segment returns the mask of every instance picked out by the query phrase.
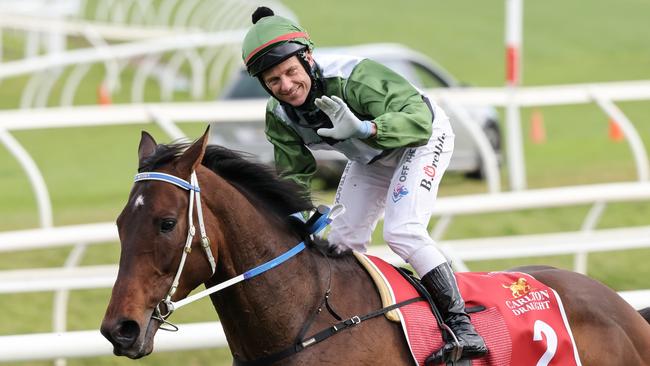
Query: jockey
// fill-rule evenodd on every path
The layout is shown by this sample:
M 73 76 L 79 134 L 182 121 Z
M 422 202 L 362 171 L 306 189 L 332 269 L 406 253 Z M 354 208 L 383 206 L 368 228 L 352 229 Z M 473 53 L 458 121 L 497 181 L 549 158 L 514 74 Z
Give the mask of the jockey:
M 340 248 L 364 252 L 377 223 L 384 212 L 384 237 L 389 246 L 418 273 L 442 314 L 445 322 L 455 333 L 462 348 L 462 358 L 477 358 L 487 353 L 486 345 L 470 322 L 451 267 L 428 234 L 427 228 L 441 179 L 450 161 L 454 145 L 454 135 L 446 113 L 402 77 L 389 69 L 371 60 L 347 56 L 333 56 L 314 59 L 312 41 L 304 29 L 290 20 L 276 15 L 268 8 L 260 7 L 253 14 L 253 25 L 243 40 L 243 60 L 250 75 L 257 78 L 270 96 L 266 110 L 266 136 L 273 145 L 276 166 L 283 177 L 294 180 L 308 188 L 317 165 L 310 149 L 338 150 L 349 159 L 340 181 L 335 200 L 346 207 L 346 211 L 332 222 L 328 240 Z M 450 342 L 437 355 L 438 360 L 447 360 L 456 349 Z

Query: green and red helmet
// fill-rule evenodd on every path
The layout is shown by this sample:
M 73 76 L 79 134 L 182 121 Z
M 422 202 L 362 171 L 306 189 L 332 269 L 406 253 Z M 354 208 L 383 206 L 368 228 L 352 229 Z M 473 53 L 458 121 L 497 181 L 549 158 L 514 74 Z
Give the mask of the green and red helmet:
M 313 43 L 305 29 L 299 25 L 288 19 L 274 14 L 269 8 L 267 13 L 258 14 L 260 9 L 253 14 L 253 20 L 254 24 L 247 33 L 244 39 L 242 47 L 242 58 L 246 66 L 248 73 L 252 76 L 257 76 L 262 72 L 303 51 L 313 49 Z

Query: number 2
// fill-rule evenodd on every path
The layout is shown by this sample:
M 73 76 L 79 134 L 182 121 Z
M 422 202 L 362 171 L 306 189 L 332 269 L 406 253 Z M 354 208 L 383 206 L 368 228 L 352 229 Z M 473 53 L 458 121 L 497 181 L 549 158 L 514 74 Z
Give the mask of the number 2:
M 553 358 L 557 350 L 558 342 L 557 335 L 553 328 L 545 322 L 540 320 L 536 320 L 534 324 L 534 332 L 533 341 L 539 341 L 543 340 L 542 335 L 543 334 L 547 340 L 546 345 L 546 351 L 538 361 L 536 366 L 547 366 Z

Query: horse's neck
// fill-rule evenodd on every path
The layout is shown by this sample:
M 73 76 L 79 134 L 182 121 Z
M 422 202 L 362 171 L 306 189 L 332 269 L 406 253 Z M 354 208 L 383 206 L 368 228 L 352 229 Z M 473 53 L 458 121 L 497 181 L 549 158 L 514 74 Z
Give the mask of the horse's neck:
M 300 330 L 316 310 L 324 297 L 327 285 L 327 264 L 323 264 L 319 257 L 307 249 L 275 268 L 237 285 L 229 291 L 211 298 L 221 320 L 232 352 L 237 358 L 250 360 L 262 356 L 260 350 L 274 350 L 283 349 L 293 343 Z
M 263 212 L 258 211 L 251 203 L 237 192 L 229 200 L 222 202 L 218 211 L 215 215 L 219 221 L 222 237 L 218 242 L 219 262 L 219 275 L 229 278 L 240 274 L 258 265 L 263 263 L 263 259 L 272 259 L 284 253 L 299 242 L 298 236 L 288 232 L 283 223 Z
M 305 317 L 315 311 L 326 289 L 327 264 L 323 257 L 309 250 L 305 250 L 281 265 L 212 296 L 212 301 L 219 315 L 232 351 L 238 357 L 247 358 L 256 357 L 260 349 L 276 349 L 290 344 L 304 322 Z M 284 253 L 299 242 L 296 236 L 288 232 L 278 223 L 273 222 L 259 212 L 243 197 L 234 197 L 223 203 L 216 216 L 219 218 L 223 236 L 218 245 L 218 269 L 213 281 L 216 283 L 236 276 Z
M 312 249 L 307 249 L 283 264 L 212 298 L 213 303 L 220 317 L 231 351 L 237 359 L 252 360 L 286 348 L 293 344 L 299 335 L 304 337 L 329 327 L 337 321 L 326 309 L 323 303 L 326 291 L 331 290 L 330 304 L 341 317 L 348 318 L 354 315 L 364 314 L 380 308 L 380 301 L 373 284 L 360 266 L 352 256 L 341 259 L 329 259 Z M 264 262 L 258 258 L 258 264 Z

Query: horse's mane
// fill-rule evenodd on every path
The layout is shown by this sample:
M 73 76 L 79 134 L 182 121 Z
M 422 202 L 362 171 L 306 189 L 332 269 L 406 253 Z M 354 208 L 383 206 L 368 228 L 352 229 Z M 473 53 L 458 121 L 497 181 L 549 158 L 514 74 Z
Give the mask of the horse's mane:
M 314 209 L 309 193 L 297 183 L 287 179 L 281 179 L 272 168 L 264 164 L 252 161 L 247 153 L 235 151 L 216 145 L 209 145 L 206 149 L 202 162 L 204 166 L 211 170 L 234 186 L 250 199 L 252 198 L 263 204 L 277 216 L 284 217 L 296 212 Z M 163 144 L 157 145 L 155 152 L 144 160 L 138 170 L 143 171 L 151 171 L 173 162 L 188 148 L 189 144 L 185 143 L 178 143 L 174 144 Z
M 238 152 L 224 148 L 220 146 L 211 145 L 206 149 L 202 164 L 228 181 L 250 198 L 252 196 L 258 199 L 278 216 L 283 219 L 296 212 L 312 210 L 314 206 L 308 191 L 297 183 L 288 179 L 281 179 L 272 168 L 267 165 L 250 160 L 250 155 L 242 152 Z

